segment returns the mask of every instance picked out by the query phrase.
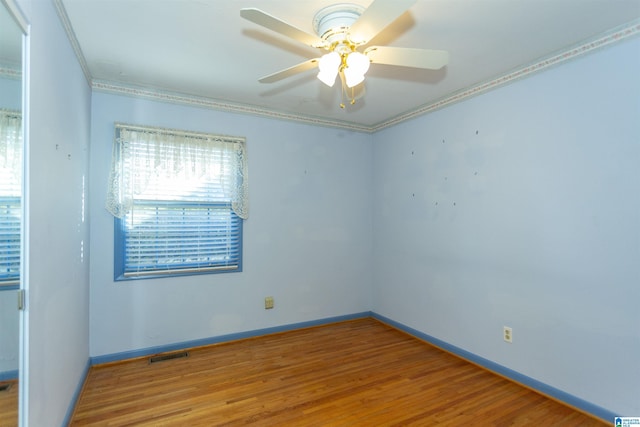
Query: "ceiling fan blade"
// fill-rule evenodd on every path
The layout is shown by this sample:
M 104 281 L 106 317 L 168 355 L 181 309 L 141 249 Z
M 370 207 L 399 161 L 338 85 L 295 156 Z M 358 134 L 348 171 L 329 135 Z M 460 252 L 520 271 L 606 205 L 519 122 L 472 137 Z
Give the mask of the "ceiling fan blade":
M 449 52 L 441 50 L 432 50 L 412 48 L 387 47 L 383 46 L 373 46 L 366 49 L 364 52 L 374 64 L 384 64 L 417 68 L 430 69 L 439 69 L 448 64 L 449 58 Z
M 353 25 L 349 28 L 349 37 L 352 42 L 358 45 L 367 43 L 386 27 L 394 21 L 414 4 L 417 0 L 374 0 Z
M 272 83 L 311 69 L 317 66 L 319 60 L 318 58 L 314 58 L 288 68 L 269 75 L 263 77 L 259 79 L 259 83 Z
M 298 41 L 304 44 L 314 47 L 325 47 L 326 45 L 325 41 L 315 35 L 310 34 L 256 8 L 245 8 L 240 10 L 240 16 L 254 23 Z

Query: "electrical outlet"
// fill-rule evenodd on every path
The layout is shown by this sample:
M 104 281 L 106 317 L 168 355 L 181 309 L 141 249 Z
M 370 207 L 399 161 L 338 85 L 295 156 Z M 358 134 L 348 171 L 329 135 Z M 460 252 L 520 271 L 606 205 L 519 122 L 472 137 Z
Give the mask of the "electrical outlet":
M 505 326 L 503 328 L 503 338 L 505 342 L 512 343 L 513 336 L 513 332 L 511 327 Z
M 274 307 L 274 298 L 270 296 L 269 297 L 265 297 L 265 309 L 273 309 Z

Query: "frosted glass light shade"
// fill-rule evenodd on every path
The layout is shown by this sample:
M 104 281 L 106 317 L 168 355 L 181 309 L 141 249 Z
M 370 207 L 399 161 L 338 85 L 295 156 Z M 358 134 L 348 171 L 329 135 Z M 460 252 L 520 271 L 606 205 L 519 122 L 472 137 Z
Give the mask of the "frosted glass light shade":
M 351 88 L 355 86 L 364 81 L 364 75 L 360 74 L 357 73 L 347 68 L 344 71 L 345 78 L 345 82 L 347 86 L 347 87 Z
M 363 81 L 365 73 L 368 71 L 370 64 L 369 58 L 364 54 L 357 52 L 352 52 L 347 56 L 346 61 L 347 66 L 344 71 L 346 84 L 350 89 Z
M 346 60 L 347 68 L 351 68 L 355 72 L 359 74 L 364 75 L 368 71 L 370 64 L 369 58 L 365 55 L 359 52 L 353 52 L 348 55 Z
M 336 52 L 331 52 L 324 55 L 320 58 L 319 65 L 318 79 L 331 88 L 334 85 L 341 61 L 340 55 Z

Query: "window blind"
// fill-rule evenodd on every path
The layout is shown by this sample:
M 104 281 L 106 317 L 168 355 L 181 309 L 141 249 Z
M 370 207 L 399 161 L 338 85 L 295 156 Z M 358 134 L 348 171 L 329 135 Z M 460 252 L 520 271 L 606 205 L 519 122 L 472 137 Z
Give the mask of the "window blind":
M 0 110 L 0 286 L 17 286 L 20 281 L 21 224 L 22 210 L 21 202 L 22 184 L 22 166 L 23 158 L 21 113 L 13 111 Z
M 164 201 L 147 201 L 134 204 L 132 211 L 125 218 L 125 226 L 127 230 L 127 237 L 125 245 L 125 277 L 188 273 L 221 270 L 235 270 L 240 267 L 241 233 L 241 220 L 231 209 L 229 204 L 201 203 L 193 204 L 186 202 Z
M 0 285 L 15 285 L 19 284 L 20 273 L 21 219 L 21 208 L 20 197 L 14 197 L 0 196 Z M 5 189 L 0 189 L 1 193 Z

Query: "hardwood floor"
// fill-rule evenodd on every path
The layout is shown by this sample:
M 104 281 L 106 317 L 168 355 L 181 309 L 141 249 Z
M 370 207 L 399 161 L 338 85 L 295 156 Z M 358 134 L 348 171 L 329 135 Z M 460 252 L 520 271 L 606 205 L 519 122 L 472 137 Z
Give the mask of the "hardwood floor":
M 0 427 L 16 427 L 18 424 L 18 380 L 12 380 L 8 381 L 0 381 Z M 8 386 L 7 390 L 4 386 Z
M 601 426 L 606 424 L 538 394 L 420 341 L 373 319 L 362 319 L 190 350 L 189 357 L 150 364 L 148 358 L 91 368 L 72 421 L 71 426 L 232 426 L 249 424 L 260 426 L 463 426 Z

